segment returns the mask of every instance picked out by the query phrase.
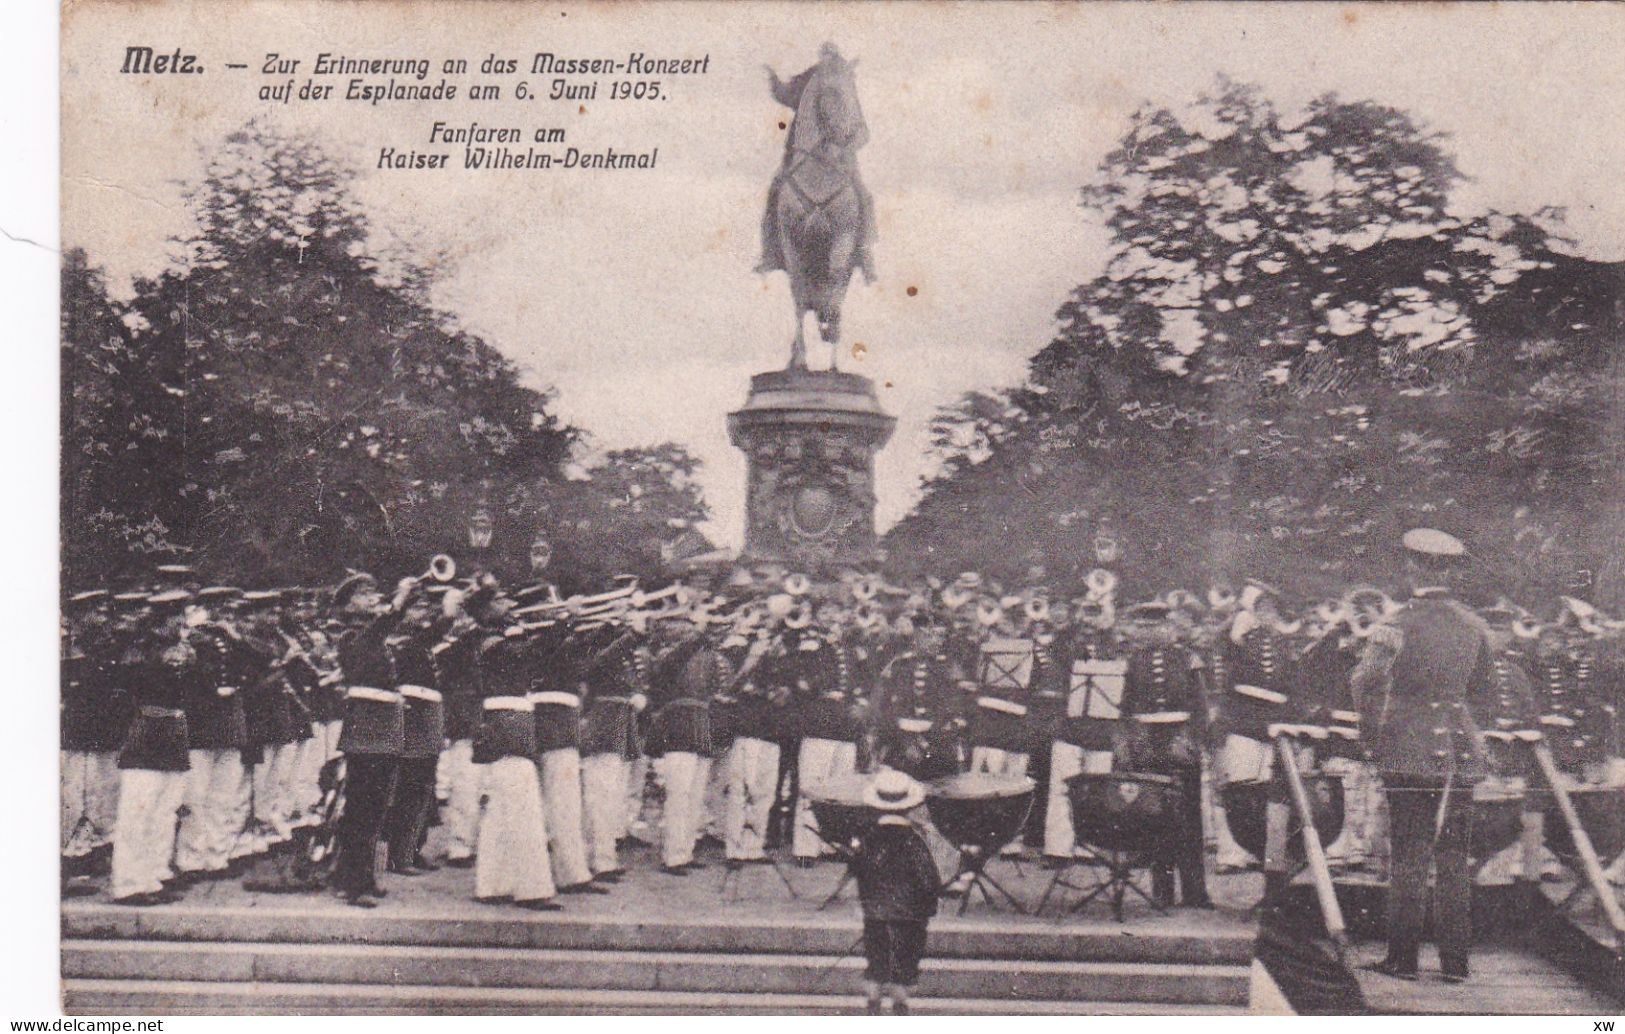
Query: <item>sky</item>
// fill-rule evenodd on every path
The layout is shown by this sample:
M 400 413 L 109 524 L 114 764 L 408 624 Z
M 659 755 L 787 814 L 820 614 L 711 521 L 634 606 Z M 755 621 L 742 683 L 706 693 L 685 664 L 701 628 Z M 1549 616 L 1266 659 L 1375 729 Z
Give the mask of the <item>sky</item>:
M 556 410 L 606 449 L 675 440 L 700 458 L 714 541 L 736 547 L 742 539 L 745 463 L 727 441 L 724 413 L 743 404 L 750 374 L 784 365 L 794 322 L 784 274 L 755 275 L 763 199 L 782 152 L 781 110 L 768 93 L 765 64 L 787 77 L 809 65 L 826 39 L 851 58 L 871 137 L 859 160 L 878 212 L 877 283 L 854 282 L 846 300 L 841 368 L 871 376 L 899 428 L 877 461 L 878 522 L 882 531 L 911 508 L 929 466 L 927 423 L 934 409 L 967 391 L 1020 381 L 1027 358 L 1051 339 L 1057 306 L 1104 265 L 1108 237 L 1077 196 L 1140 104 L 1185 105 L 1222 74 L 1257 85 L 1287 109 L 1327 92 L 1394 105 L 1445 134 L 1467 180 L 1457 196 L 1462 212 L 1565 206 L 1578 251 L 1596 258 L 1625 259 L 1625 60 L 1625 8 L 1615 5 L 874 4 L 850 5 L 450 2 L 80 2 L 63 10 L 63 246 L 82 246 L 119 281 L 163 267 L 166 241 L 188 228 L 181 192 L 222 136 L 254 116 L 317 133 L 338 157 L 363 170 L 355 190 L 383 238 L 437 259 L 438 301 L 516 362 L 529 383 L 556 389 Z M 322 51 L 355 57 L 516 58 L 524 69 L 535 52 L 620 58 L 630 51 L 711 58 L 707 75 L 674 80 L 667 102 L 461 102 L 441 106 L 272 103 L 258 99 L 267 52 L 311 62 Z M 426 149 L 430 122 L 559 127 L 581 148 L 660 149 L 659 167 L 646 173 L 400 172 L 373 169 L 380 146 Z M 126 44 L 195 51 L 209 70 L 202 76 L 132 76 L 119 73 Z

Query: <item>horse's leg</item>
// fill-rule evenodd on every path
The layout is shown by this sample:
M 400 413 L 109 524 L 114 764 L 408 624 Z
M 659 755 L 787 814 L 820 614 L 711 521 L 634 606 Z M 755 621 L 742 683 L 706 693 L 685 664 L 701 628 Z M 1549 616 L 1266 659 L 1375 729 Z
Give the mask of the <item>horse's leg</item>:
M 798 245 L 788 231 L 789 225 L 782 196 L 779 212 L 780 238 L 785 267 L 790 282 L 795 323 L 795 331 L 792 343 L 791 357 L 787 368 L 793 370 L 807 370 L 804 322 L 806 283 L 806 271 Z
M 837 362 L 842 306 L 849 282 L 856 244 L 856 235 L 848 221 L 848 227 L 835 236 L 830 249 L 829 268 L 829 287 L 821 314 L 821 332 L 831 351 L 830 370 L 837 370 Z

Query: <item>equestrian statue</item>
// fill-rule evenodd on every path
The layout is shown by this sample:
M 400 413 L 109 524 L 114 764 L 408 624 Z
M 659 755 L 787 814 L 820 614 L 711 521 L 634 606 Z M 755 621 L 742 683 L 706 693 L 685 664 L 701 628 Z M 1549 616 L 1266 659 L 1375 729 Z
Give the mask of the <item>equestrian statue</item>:
M 785 271 L 790 279 L 796 322 L 789 369 L 808 369 L 803 319 L 810 311 L 817 319 L 821 339 L 831 347 L 831 369 L 835 368 L 842 304 L 853 269 L 861 269 L 868 283 L 875 279 L 872 252 L 875 235 L 873 201 L 860 179 L 856 152 L 870 139 L 853 82 L 856 63 L 845 60 L 833 44 L 824 43 L 817 63 L 785 83 L 768 67 L 774 100 L 796 112 L 788 131 L 784 159 L 770 189 L 762 224 L 763 257 L 757 272 Z

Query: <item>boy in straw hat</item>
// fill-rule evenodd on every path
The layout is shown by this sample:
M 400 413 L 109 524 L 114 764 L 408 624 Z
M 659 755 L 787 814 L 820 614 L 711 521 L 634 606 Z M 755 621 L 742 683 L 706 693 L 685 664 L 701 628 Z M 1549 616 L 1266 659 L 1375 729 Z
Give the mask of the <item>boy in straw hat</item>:
M 908 1013 L 907 993 L 916 982 L 926 942 L 928 921 L 936 913 L 940 876 L 925 841 L 905 815 L 925 800 L 922 785 L 902 772 L 884 768 L 870 783 L 863 796 L 863 803 L 880 814 L 876 824 L 865 834 L 850 865 L 857 882 L 864 920 L 865 982 L 869 1013 L 879 1014 L 883 996 L 891 1001 L 894 1015 Z

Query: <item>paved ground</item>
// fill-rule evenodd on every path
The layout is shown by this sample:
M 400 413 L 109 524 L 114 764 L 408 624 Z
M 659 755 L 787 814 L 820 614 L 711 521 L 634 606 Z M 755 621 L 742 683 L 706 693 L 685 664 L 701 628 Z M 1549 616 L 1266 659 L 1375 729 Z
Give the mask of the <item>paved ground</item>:
M 656 854 L 649 847 L 635 846 L 622 854 L 629 874 L 606 895 L 561 896 L 558 900 L 570 915 L 679 919 L 715 916 L 814 918 L 854 921 L 859 917 L 854 888 L 848 885 L 837 902 L 818 911 L 842 877 L 843 867 L 830 861 L 806 870 L 787 862 L 777 871 L 769 865 L 753 865 L 731 874 L 724 869 L 720 850 L 707 842 L 698 855 L 706 867 L 683 877 L 662 874 Z M 386 874 L 382 882 L 388 894 L 374 914 L 444 915 L 448 917 L 531 915 L 513 907 L 475 904 L 473 870 L 445 869 L 411 878 Z M 1178 909 L 1160 916 L 1132 894 L 1126 905 L 1127 926 L 1137 932 L 1211 930 L 1229 933 L 1253 927 L 1249 909 L 1261 890 L 1260 878 L 1252 873 L 1214 877 L 1210 886 L 1218 908 L 1212 911 Z M 351 910 L 330 893 L 275 894 L 245 890 L 240 879 L 219 879 L 189 887 L 182 902 L 164 908 L 242 906 L 287 909 Z M 968 923 L 1022 923 L 1055 926 L 1112 922 L 1108 908 L 1099 900 L 1080 915 L 1068 916 L 1058 902 L 1076 900 L 1077 892 L 1060 889 L 1052 897 L 1043 916 L 1023 916 L 1005 907 L 993 908 L 975 894 L 961 921 Z M 1053 875 L 1033 861 L 997 860 L 988 871 L 1029 910 L 1039 902 Z M 64 906 L 109 900 L 102 889 L 94 895 L 71 900 Z M 1093 878 L 1082 868 L 1074 869 L 1070 881 L 1087 886 Z M 427 854 L 436 860 L 441 857 L 437 833 L 431 833 Z M 958 901 L 943 900 L 942 921 L 957 914 Z M 946 877 L 952 870 L 953 856 L 944 852 L 938 863 Z M 779 873 L 783 872 L 796 892 L 794 898 Z

